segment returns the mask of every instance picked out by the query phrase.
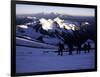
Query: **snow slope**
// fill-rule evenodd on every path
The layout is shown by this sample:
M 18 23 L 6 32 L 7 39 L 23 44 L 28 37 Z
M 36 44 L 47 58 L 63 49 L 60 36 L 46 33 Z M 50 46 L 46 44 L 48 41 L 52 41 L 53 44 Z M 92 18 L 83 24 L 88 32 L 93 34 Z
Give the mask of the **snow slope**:
M 16 37 L 16 45 L 25 46 L 33 47 L 38 48 L 49 48 L 56 49 L 58 47 L 56 46 L 47 44 L 35 41 L 29 40 L 24 38 Z
M 51 51 L 54 49 L 46 49 L 30 48 L 26 47 L 16 46 L 16 72 L 19 73 L 37 72 L 51 71 L 66 70 L 71 70 L 86 69 L 90 69 L 94 68 L 95 64 L 94 66 L 94 50 L 90 50 L 92 51 L 89 53 L 84 54 L 82 50 L 82 53 L 80 54 L 79 55 L 74 53 L 73 55 L 68 55 L 67 51 L 66 53 L 65 51 L 63 56 L 57 56 L 57 53 L 51 52 L 45 53 L 42 51 Z

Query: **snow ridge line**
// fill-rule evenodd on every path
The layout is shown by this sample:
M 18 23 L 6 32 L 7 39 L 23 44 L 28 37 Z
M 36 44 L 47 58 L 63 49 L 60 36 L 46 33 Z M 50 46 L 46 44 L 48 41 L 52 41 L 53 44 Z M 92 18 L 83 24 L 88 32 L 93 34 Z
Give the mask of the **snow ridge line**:
M 16 42 L 17 40 L 16 44 L 17 43 L 16 45 L 21 46 L 33 47 L 38 48 L 49 48 L 56 49 L 57 47 L 57 46 L 46 44 L 38 42 L 37 42 L 30 40 L 22 38 L 16 37 Z

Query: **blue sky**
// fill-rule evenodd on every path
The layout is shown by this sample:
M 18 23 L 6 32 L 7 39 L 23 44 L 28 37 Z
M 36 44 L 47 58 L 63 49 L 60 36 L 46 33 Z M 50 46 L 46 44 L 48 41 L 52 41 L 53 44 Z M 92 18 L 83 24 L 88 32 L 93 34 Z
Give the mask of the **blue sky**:
M 32 5 L 20 4 L 16 4 L 16 14 L 34 14 L 43 12 L 44 13 L 53 13 L 51 12 L 55 13 L 66 14 L 72 15 L 83 16 L 94 16 L 95 12 L 95 9 L 89 8 L 83 8 L 69 7 L 62 7 L 54 6 L 50 6 L 36 5 Z

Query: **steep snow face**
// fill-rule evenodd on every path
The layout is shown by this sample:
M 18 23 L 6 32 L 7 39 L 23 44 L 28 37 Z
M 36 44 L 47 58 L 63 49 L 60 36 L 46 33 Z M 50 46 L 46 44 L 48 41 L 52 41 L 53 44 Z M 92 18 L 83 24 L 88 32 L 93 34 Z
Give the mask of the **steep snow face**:
M 39 20 L 42 25 L 42 27 L 43 29 L 48 31 L 49 29 L 53 29 L 53 24 L 52 26 L 53 22 L 51 19 L 46 20 L 45 18 L 42 18 Z
M 63 24 L 64 20 L 62 20 L 58 17 L 53 20 L 56 21 L 59 25 L 60 28 L 64 28 L 65 24 L 64 23 Z
M 56 21 L 59 25 L 60 28 L 64 28 L 68 30 L 73 29 L 71 30 L 75 30 L 75 26 L 77 25 L 74 24 L 64 23 L 64 20 L 63 20 L 58 17 L 53 20 Z
M 42 25 L 42 27 L 43 29 L 49 31 L 47 30 L 51 30 L 54 29 L 54 25 L 53 25 L 55 21 L 57 23 L 59 28 L 64 28 L 68 30 L 72 30 L 70 29 L 75 30 L 75 26 L 77 25 L 74 24 L 64 23 L 64 20 L 63 20 L 58 17 L 53 20 L 49 19 L 48 20 L 44 18 L 42 18 L 39 20 Z
M 56 21 L 59 25 L 60 28 L 64 28 L 64 23 L 63 25 L 64 20 L 62 20 L 58 17 L 53 20 Z
M 65 20 L 61 19 L 58 17 L 54 18 L 52 21 L 52 19 L 48 19 L 48 20 L 44 18 L 42 18 L 39 20 L 42 25 L 42 27 L 43 29 L 49 31 L 47 30 L 52 30 L 52 31 L 57 29 L 58 26 L 60 29 L 72 30 L 75 31 L 76 30 L 80 30 L 80 27 L 82 24 L 82 26 L 86 26 L 90 25 L 88 21 L 87 23 L 87 21 L 82 23 L 81 25 L 79 25 L 79 23 Z M 55 24 L 56 21 L 56 26 Z
M 71 28 L 71 29 L 75 31 L 75 26 L 77 25 L 73 24 L 69 24 L 69 25 Z

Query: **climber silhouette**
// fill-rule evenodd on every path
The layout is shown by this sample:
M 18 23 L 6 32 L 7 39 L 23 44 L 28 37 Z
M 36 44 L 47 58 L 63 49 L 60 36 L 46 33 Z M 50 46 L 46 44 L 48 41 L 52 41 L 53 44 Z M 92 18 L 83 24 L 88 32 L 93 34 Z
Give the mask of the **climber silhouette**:
M 58 44 L 58 55 L 63 56 L 64 44 L 60 42 Z

